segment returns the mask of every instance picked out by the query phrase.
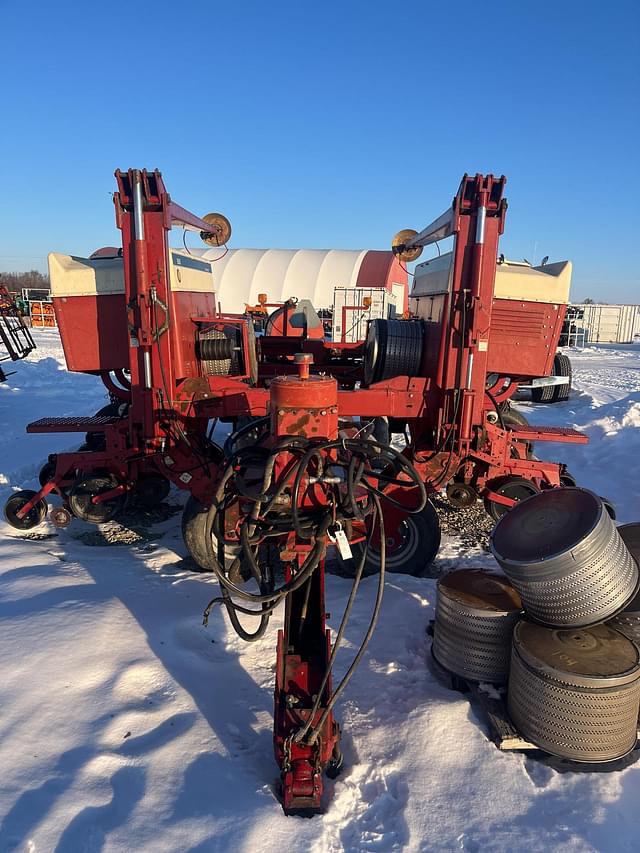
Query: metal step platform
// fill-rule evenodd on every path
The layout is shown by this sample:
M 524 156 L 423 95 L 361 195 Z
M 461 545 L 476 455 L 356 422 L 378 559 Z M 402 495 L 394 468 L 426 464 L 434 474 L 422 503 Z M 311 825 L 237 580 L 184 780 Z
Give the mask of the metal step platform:
M 93 416 L 89 417 L 53 417 L 43 418 L 28 424 L 26 430 L 29 433 L 93 432 L 104 432 L 110 427 L 120 422 L 121 419 L 107 416 Z
M 537 426 L 514 425 L 508 428 L 519 437 L 519 439 L 534 441 L 561 442 L 568 443 L 587 444 L 589 441 L 588 436 L 575 429 L 569 428 Z

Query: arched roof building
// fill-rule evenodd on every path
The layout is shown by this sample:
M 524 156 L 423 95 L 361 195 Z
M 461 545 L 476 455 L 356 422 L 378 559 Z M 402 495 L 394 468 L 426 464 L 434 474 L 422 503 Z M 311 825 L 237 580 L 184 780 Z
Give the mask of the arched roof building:
M 362 250 L 358 251 L 305 249 L 292 250 L 276 249 L 230 249 L 225 255 L 223 248 L 191 249 L 191 253 L 213 262 L 214 287 L 220 309 L 229 313 L 244 312 L 245 304 L 256 305 L 259 293 L 266 293 L 270 302 L 282 302 L 291 297 L 311 300 L 316 310 L 333 306 L 333 292 L 336 287 L 384 288 L 396 296 L 398 313 L 407 309 L 407 274 L 390 251 Z

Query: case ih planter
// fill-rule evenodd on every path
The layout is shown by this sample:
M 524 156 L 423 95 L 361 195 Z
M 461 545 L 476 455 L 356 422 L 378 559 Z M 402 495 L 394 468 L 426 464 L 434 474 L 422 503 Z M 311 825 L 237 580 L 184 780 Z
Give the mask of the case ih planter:
M 167 480 L 190 492 L 183 528 L 190 551 L 203 568 L 214 570 L 222 586 L 219 598 L 239 634 L 249 641 L 262 635 L 276 605 L 285 600 L 284 629 L 279 633 L 276 675 L 274 747 L 282 778 L 282 800 L 287 813 L 321 809 L 324 771 L 337 773 L 342 760 L 333 708 L 363 652 L 379 615 L 387 555 L 396 570 L 418 571 L 437 549 L 440 534 L 427 495 L 451 484 L 470 501 L 480 495 L 496 513 L 513 505 L 521 495 L 560 486 L 564 465 L 531 458 L 531 442 L 587 442 L 578 431 L 507 423 L 500 407 L 516 389 L 517 383 L 550 371 L 565 308 L 540 302 L 533 329 L 530 310 L 511 298 L 519 325 L 506 323 L 495 288 L 498 241 L 506 220 L 505 177 L 464 176 L 450 209 L 418 234 L 403 232 L 394 251 L 405 260 L 436 241 L 453 237 L 448 271 L 413 320 L 376 320 L 364 342 L 340 343 L 305 336 L 267 335 L 256 340 L 250 317 L 221 314 L 216 307 L 211 264 L 168 247 L 168 232 L 175 225 L 199 232 L 210 245 L 225 245 L 231 230 L 218 214 L 201 219 L 170 201 L 159 172 L 117 171 L 116 222 L 122 233 L 122 255 L 84 260 L 61 255 L 50 258 L 53 302 L 69 369 L 98 374 L 119 404 L 106 413 L 84 418 L 45 418 L 29 425 L 29 432 L 89 433 L 83 451 L 55 455 L 42 473 L 42 490 L 13 497 L 6 517 L 23 529 L 39 521 L 51 491 L 62 497 L 59 522 L 75 516 L 99 521 L 118 512 L 131 491 L 143 488 L 151 498 L 165 494 Z M 353 595 L 367 563 L 380 567 L 378 595 L 362 647 L 340 685 L 332 686 L 331 669 L 350 609 L 349 605 L 332 648 L 325 624 L 324 559 L 328 544 L 335 543 L 345 561 L 355 550 Z M 407 428 L 410 441 L 402 453 L 368 438 L 360 420 L 381 417 Z M 223 450 L 208 439 L 208 423 L 213 418 L 256 419 L 231 436 Z M 240 622 L 246 612 L 259 615 L 259 627 L 250 633 Z M 274 586 L 273 553 L 283 565 L 284 583 Z M 246 591 L 247 578 L 254 578 L 260 593 Z

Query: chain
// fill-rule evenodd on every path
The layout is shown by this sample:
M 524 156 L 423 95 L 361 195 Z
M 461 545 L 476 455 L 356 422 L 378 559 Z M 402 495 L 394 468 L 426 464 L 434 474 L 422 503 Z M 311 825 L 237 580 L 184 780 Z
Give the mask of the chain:
M 282 767 L 283 772 L 288 772 L 291 768 L 291 751 L 293 739 L 295 733 L 293 732 L 283 741 L 283 753 L 284 759 Z

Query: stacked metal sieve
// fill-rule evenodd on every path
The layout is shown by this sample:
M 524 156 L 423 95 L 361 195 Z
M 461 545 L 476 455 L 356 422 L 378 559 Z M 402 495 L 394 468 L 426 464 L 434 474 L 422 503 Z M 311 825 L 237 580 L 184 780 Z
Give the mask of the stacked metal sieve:
M 630 525 L 618 531 L 599 497 L 580 487 L 548 490 L 519 503 L 501 518 L 492 533 L 491 548 L 494 556 L 519 594 L 527 617 L 516 625 L 513 636 L 507 704 L 511 718 L 523 737 L 551 754 L 580 762 L 606 762 L 622 757 L 635 747 L 640 699 L 640 651 L 632 640 L 640 638 L 640 602 L 638 598 L 638 549 L 625 543 L 640 545 L 639 525 Z
M 437 662 L 450 672 L 469 680 L 499 684 L 507 683 L 512 632 L 523 610 L 519 595 L 503 575 L 476 568 L 470 568 L 449 572 L 438 580 L 435 624 L 432 651 Z
M 640 646 L 640 592 L 638 592 L 620 613 L 611 620 L 610 625 L 624 634 Z M 636 562 L 640 565 L 640 523 L 632 523 L 618 527 L 618 533 Z

